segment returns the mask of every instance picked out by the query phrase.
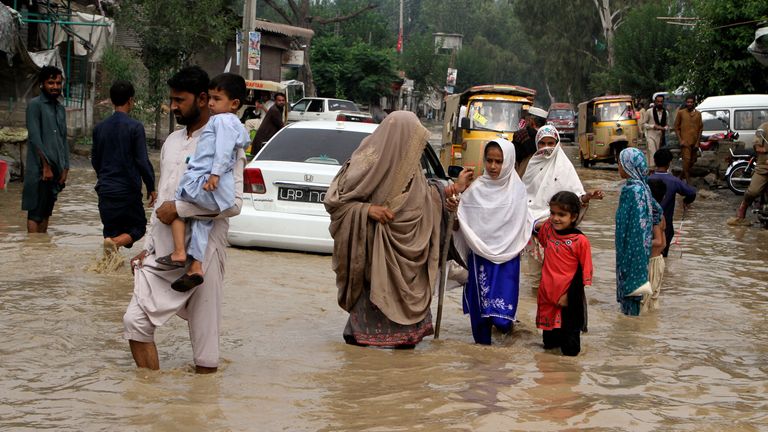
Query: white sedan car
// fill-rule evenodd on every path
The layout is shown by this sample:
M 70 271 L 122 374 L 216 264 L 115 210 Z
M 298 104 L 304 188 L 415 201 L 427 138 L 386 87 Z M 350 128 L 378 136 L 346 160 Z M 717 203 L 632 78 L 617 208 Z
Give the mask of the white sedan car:
M 336 121 L 360 122 L 375 123 L 370 113 L 360 111 L 360 110 L 354 102 L 348 100 L 316 97 L 305 97 L 293 104 L 287 116 L 287 121 L 290 122 L 319 120 Z
M 230 243 L 235 246 L 272 248 L 324 253 L 332 253 L 333 241 L 328 230 L 330 219 L 323 204 L 326 191 L 336 174 L 364 138 L 375 130 L 377 124 L 341 122 L 314 121 L 289 124 L 277 133 L 245 168 L 243 205 L 241 214 L 230 219 L 228 238 Z M 427 177 L 448 180 L 433 149 L 425 141 L 425 150 L 422 157 L 422 166 Z

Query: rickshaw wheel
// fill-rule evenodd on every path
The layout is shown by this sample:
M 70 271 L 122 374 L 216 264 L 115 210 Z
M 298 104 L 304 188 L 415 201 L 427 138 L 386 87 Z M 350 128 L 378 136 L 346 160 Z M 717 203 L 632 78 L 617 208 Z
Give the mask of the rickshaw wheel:
M 592 161 L 588 160 L 590 159 L 585 159 L 581 152 L 580 153 L 580 160 L 582 167 L 587 168 L 588 168 L 592 165 Z

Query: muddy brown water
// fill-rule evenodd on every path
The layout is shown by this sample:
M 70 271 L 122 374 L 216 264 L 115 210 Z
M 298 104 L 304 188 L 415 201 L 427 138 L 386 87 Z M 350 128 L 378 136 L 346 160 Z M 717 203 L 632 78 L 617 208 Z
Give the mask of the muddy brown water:
M 519 322 L 511 336 L 496 335 L 492 347 L 473 345 L 468 319 L 461 314 L 459 289 L 448 291 L 441 340 L 427 339 L 412 352 L 349 347 L 340 338 L 347 315 L 338 307 L 329 256 L 229 248 L 223 312 L 222 366 L 216 375 L 198 376 L 192 373 L 191 352 L 185 322 L 175 317 L 157 332 L 162 371 L 136 371 L 122 335 L 122 315 L 131 295 L 132 281 L 128 269 L 101 275 L 87 270 L 100 255 L 100 226 L 91 171 L 81 162 L 56 207 L 49 235 L 26 235 L 20 204 L 20 183 L 13 183 L 0 197 L 0 430 L 127 430 L 148 431 L 203 430 L 313 431 L 574 430 L 768 430 L 768 266 L 768 231 L 757 228 L 734 228 L 724 225 L 739 199 L 724 190 L 696 202 L 686 217 L 681 242 L 670 250 L 659 311 L 635 319 L 621 315 L 615 300 L 613 219 L 621 183 L 615 169 L 578 170 L 587 188 L 604 188 L 607 198 L 592 205 L 582 228 L 592 241 L 596 283 L 589 293 L 590 331 L 582 337 L 583 353 L 574 359 L 543 351 L 535 325 L 534 272 L 523 273 Z M 674 222 L 679 229 L 681 212 Z

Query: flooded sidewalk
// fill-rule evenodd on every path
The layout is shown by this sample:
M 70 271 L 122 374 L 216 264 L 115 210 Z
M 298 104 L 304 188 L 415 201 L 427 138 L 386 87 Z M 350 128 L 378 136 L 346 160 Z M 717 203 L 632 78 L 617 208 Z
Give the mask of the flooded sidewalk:
M 101 232 L 92 171 L 84 165 L 74 169 L 54 211 L 49 235 L 27 235 L 20 205 L 21 183 L 11 183 L 8 193 L 0 192 L 0 386 L 0 430 L 105 430 L 168 431 L 184 430 L 335 431 L 430 431 L 691 430 L 759 431 L 768 425 L 768 289 L 768 230 L 726 226 L 740 199 L 726 190 L 707 193 L 695 202 L 683 221 L 680 204 L 674 227 L 682 230 L 670 251 L 658 311 L 639 317 L 622 316 L 615 298 L 613 223 L 621 182 L 613 165 L 601 165 L 592 170 L 577 169 L 587 189 L 603 188 L 607 198 L 593 202 L 581 227 L 592 243 L 596 282 L 588 293 L 590 332 L 582 336 L 582 354 L 572 359 L 541 348 L 541 334 L 535 327 L 535 273 L 522 274 L 519 322 L 510 336 L 495 335 L 493 347 L 473 345 L 468 317 L 462 315 L 460 289 L 448 291 L 440 340 L 427 339 L 413 351 L 369 349 L 344 345 L 341 335 L 347 316 L 337 305 L 335 282 L 330 256 L 229 248 L 223 307 L 222 364 L 217 375 L 194 375 L 186 323 L 176 317 L 156 332 L 162 370 L 155 372 L 136 369 L 122 334 L 122 316 L 133 291 L 129 268 L 105 275 L 87 270 L 101 256 Z M 139 250 L 122 251 L 127 258 Z M 572 159 L 574 147 L 565 147 Z

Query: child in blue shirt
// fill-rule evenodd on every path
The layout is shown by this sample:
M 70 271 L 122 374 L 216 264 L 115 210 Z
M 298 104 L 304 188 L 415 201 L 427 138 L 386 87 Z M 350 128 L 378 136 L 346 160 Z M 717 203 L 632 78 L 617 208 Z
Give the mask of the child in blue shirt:
M 187 169 L 180 182 L 176 194 L 176 199 L 186 201 L 209 210 L 213 213 L 219 213 L 233 206 L 235 199 L 235 189 L 233 170 L 235 164 L 237 151 L 249 144 L 249 138 L 245 129 L 236 114 L 247 94 L 245 81 L 240 75 L 225 73 L 214 78 L 209 85 L 209 106 L 211 117 L 201 134 L 194 154 L 188 162 Z M 174 250 L 171 254 L 158 258 L 156 262 L 173 267 L 184 267 L 190 258 L 189 270 L 172 284 L 172 288 L 178 291 L 185 292 L 204 282 L 202 266 L 210 232 L 213 225 L 213 220 L 190 219 L 191 235 L 189 247 L 185 248 L 186 223 L 184 219 L 178 218 L 171 223 L 174 245 Z

